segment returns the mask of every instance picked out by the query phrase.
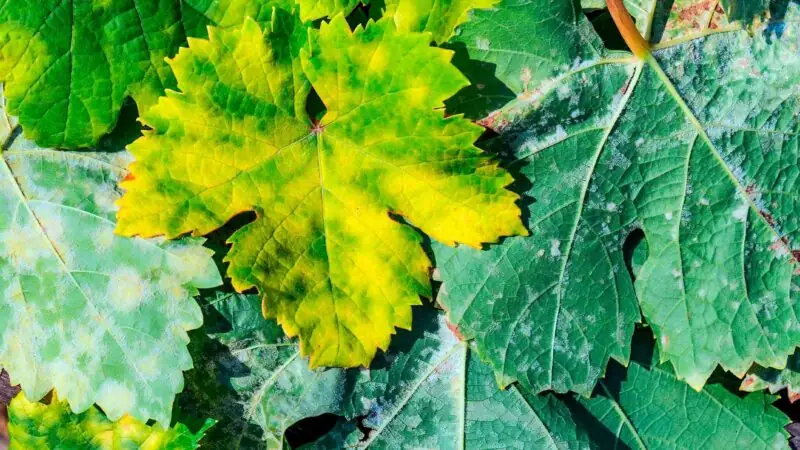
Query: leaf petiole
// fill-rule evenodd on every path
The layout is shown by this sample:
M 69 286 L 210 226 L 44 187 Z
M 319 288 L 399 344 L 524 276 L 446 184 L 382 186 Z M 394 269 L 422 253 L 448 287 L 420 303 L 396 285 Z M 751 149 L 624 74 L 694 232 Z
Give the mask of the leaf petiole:
M 607 6 L 613 20 L 627 45 L 636 56 L 644 60 L 650 56 L 650 45 L 641 35 L 636 27 L 632 18 L 624 5 L 623 0 L 607 0 Z

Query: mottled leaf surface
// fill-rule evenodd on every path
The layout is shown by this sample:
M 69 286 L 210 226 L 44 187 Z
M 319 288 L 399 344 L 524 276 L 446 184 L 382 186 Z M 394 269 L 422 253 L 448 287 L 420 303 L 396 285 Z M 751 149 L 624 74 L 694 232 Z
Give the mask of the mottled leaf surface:
M 46 147 L 80 147 L 93 145 L 115 125 L 122 102 L 128 95 L 134 98 L 140 111 L 147 110 L 167 88 L 175 88 L 175 80 L 164 59 L 173 55 L 186 42 L 178 0 L 129 0 L 115 1 L 41 0 L 34 4 L 12 0 L 2 0 L 0 4 L 0 80 L 5 82 L 10 114 L 19 116 L 29 138 Z
M 171 63 L 184 93 L 170 93 L 143 117 L 153 130 L 129 147 L 137 159 L 131 168 L 135 178 L 122 184 L 128 191 L 121 201 L 119 233 L 176 236 L 186 232 L 208 234 L 242 211 L 255 210 L 259 218 L 233 234 L 228 273 L 239 292 L 256 286 L 262 294 L 265 315 L 276 318 L 289 336 L 300 336 L 301 355 L 310 355 L 311 367 L 368 365 L 377 348 L 387 349 L 394 328 L 411 326 L 411 307 L 430 294 L 428 262 L 417 231 L 389 217 L 398 214 L 440 241 L 477 246 L 505 235 L 525 233 L 515 204 L 517 196 L 503 188 L 513 179 L 473 144 L 482 129 L 459 117 L 445 118 L 437 108 L 465 82 L 449 61 L 451 52 L 431 47 L 425 35 L 398 33 L 386 19 L 351 32 L 341 15 L 313 35 L 313 49 L 301 50 L 303 70 L 328 110 L 319 123 L 308 118 L 303 107 L 308 89 L 298 83 L 284 41 L 264 36 L 256 23 L 248 20 L 241 29 L 213 31 L 210 41 L 194 40 Z
M 797 34 L 789 23 L 783 39 L 733 30 L 660 48 L 646 62 L 614 54 L 588 60 L 527 92 L 485 120 L 511 149 L 516 169 L 530 180 L 529 238 L 512 238 L 486 252 L 436 247 L 436 259 L 444 285 L 440 300 L 465 336 L 474 339 L 504 385 L 516 379 L 529 389 L 590 392 L 609 356 L 624 362 L 633 325 L 638 316 L 636 300 L 657 337 L 662 359 L 672 361 L 678 376 L 699 390 L 718 363 L 741 377 L 753 363 L 781 369 L 800 340 L 800 325 L 796 317 L 797 291 L 791 287 L 798 266 L 791 252 L 798 247 L 798 138 L 800 103 L 795 93 L 800 69 Z M 650 253 L 637 275 L 635 289 L 626 270 L 622 251 L 626 237 L 635 227 L 644 231 Z
M 603 448 L 624 448 L 639 449 L 712 448 L 771 449 L 788 448 L 787 434 L 783 429 L 789 422 L 788 418 L 772 404 L 776 397 L 759 393 L 738 397 L 719 384 L 709 384 L 697 392 L 678 379 L 668 365 L 659 365 L 657 361 L 640 348 L 634 350 L 633 360 L 627 370 L 615 364 L 609 369 L 607 377 L 598 384 L 595 394 L 589 399 L 577 397 L 580 407 L 573 407 L 577 420 Z
M 127 152 L 61 152 L 39 147 L 20 134 L 14 120 L 2 113 L 0 121 L 0 141 L 4 142 L 0 167 L 0 349 L 0 367 L 6 367 L 30 399 L 40 399 L 54 386 L 75 411 L 82 412 L 97 402 L 113 421 L 128 413 L 142 420 L 152 418 L 165 422 L 169 419 L 173 396 L 183 388 L 183 371 L 192 367 L 185 331 L 201 326 L 201 312 L 192 297 L 198 289 L 216 286 L 222 282 L 209 253 L 198 238 L 173 241 L 124 238 L 114 235 L 118 181 L 124 177 L 130 156 Z
M 358 448 L 430 448 L 445 449 L 534 448 L 538 449 L 587 448 L 589 444 L 587 435 L 576 427 L 566 406 L 552 395 L 537 396 L 525 394 L 514 385 L 506 390 L 499 390 L 490 370 L 468 346 L 453 334 L 443 316 L 431 309 L 418 309 L 412 333 L 404 332 L 396 339 L 390 352 L 376 359 L 370 369 L 356 372 L 353 392 L 347 398 L 350 416 L 364 415 L 363 424 L 372 431 L 358 444 Z
M 24 394 L 20 394 L 11 403 L 8 410 L 9 414 L 10 450 L 48 450 L 57 449 L 112 450 L 134 448 L 142 450 L 184 450 L 197 449 L 206 430 L 214 425 L 215 421 L 210 419 L 196 433 L 192 433 L 184 424 L 178 424 L 172 428 L 163 429 L 160 425 L 149 426 L 129 416 L 125 416 L 115 422 L 110 421 L 98 408 L 93 406 L 80 414 L 72 413 L 67 402 L 57 400 L 55 393 L 50 404 L 29 401 Z
M 220 421 L 208 434 L 202 448 L 225 450 L 258 449 L 279 449 L 285 447 L 284 434 L 287 428 L 300 419 L 329 412 L 340 413 L 344 387 L 344 371 L 335 368 L 325 371 L 309 369 L 307 360 L 301 357 L 296 340 L 286 338 L 275 320 L 265 320 L 261 314 L 260 300 L 257 295 L 225 294 L 217 292 L 202 300 L 206 320 L 203 329 L 197 332 L 206 336 L 194 338 L 190 346 L 195 362 L 196 369 L 187 375 L 187 390 L 177 398 L 178 420 L 205 417 L 215 417 Z

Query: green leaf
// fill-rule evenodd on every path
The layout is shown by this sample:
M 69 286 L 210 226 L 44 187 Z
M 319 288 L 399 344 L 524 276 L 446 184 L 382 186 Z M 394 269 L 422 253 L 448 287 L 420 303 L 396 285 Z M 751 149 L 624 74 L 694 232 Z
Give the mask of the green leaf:
M 709 384 L 697 393 L 678 379 L 668 365 L 660 365 L 640 347 L 627 370 L 613 363 L 607 377 L 599 383 L 595 394 L 591 399 L 577 398 L 580 407 L 572 408 L 578 422 L 586 429 L 596 442 L 602 442 L 604 448 L 661 449 L 690 448 L 732 448 L 765 449 L 788 448 L 788 440 L 783 428 L 791 421 L 772 404 L 774 397 L 761 394 L 750 394 L 743 398 L 738 397 L 719 384 Z
M 354 389 L 348 400 L 349 407 L 348 416 L 366 416 L 362 423 L 371 430 L 367 438 L 359 444 L 359 448 L 402 448 L 475 449 L 519 447 L 545 449 L 589 447 L 588 436 L 575 425 L 566 406 L 553 395 L 529 395 L 515 386 L 499 390 L 489 367 L 480 361 L 478 355 L 454 335 L 443 316 L 433 310 L 420 308 L 416 312 L 413 332 L 398 335 L 390 352 L 377 358 L 370 370 L 362 370 L 355 375 Z
M 465 82 L 449 61 L 451 52 L 431 47 L 425 35 L 397 33 L 391 21 L 383 20 L 352 32 L 341 15 L 313 35 L 314 48 L 300 50 L 303 70 L 328 110 L 320 122 L 309 120 L 303 107 L 308 90 L 299 88 L 286 45 L 248 20 L 241 29 L 213 31 L 210 41 L 193 40 L 171 63 L 184 93 L 171 92 L 143 117 L 153 130 L 129 147 L 137 160 L 131 168 L 135 178 L 123 184 L 127 192 L 120 202 L 118 233 L 129 235 L 209 234 L 239 212 L 255 210 L 258 218 L 232 235 L 228 274 L 238 292 L 257 287 L 263 298 L 265 315 L 276 318 L 289 336 L 300 336 L 301 355 L 310 355 L 311 367 L 367 365 L 378 348 L 386 349 L 395 328 L 411 326 L 411 307 L 430 294 L 429 261 L 420 244 L 422 239 L 414 229 L 391 218 L 389 213 L 403 217 L 432 236 L 449 243 L 464 242 L 475 247 L 504 235 L 524 233 L 513 193 L 504 189 L 512 177 L 472 144 L 482 130 L 461 117 L 446 117 L 437 108 Z
M 126 96 L 134 97 L 140 111 L 146 111 L 167 88 L 175 88 L 175 80 L 164 59 L 173 55 L 185 41 L 179 2 L 175 0 L 129 0 L 97 2 L 70 0 L 43 0 L 34 4 L 12 0 L 1 0 L 0 5 L 0 80 L 5 82 L 10 114 L 19 116 L 28 136 L 42 146 L 74 148 L 93 145 L 115 125 L 120 107 Z
M 137 448 L 142 450 L 177 449 L 186 450 L 198 448 L 205 432 L 214 425 L 215 421 L 209 418 L 197 433 L 192 433 L 183 423 L 165 430 L 159 425 L 149 426 L 129 416 L 125 416 L 116 422 L 110 421 L 98 408 L 93 406 L 84 412 L 77 414 L 72 413 L 67 402 L 57 400 L 55 393 L 50 404 L 29 401 L 24 394 L 20 394 L 11 403 L 8 410 L 9 420 L 10 450 L 62 449 L 103 450 L 127 448 Z
M 431 32 L 435 43 L 443 43 L 452 37 L 457 26 L 467 22 L 473 9 L 481 9 L 490 8 L 500 0 L 387 0 L 385 16 L 392 16 L 399 31 L 424 32 Z
M 328 17 L 334 17 L 340 14 L 346 16 L 355 9 L 358 5 L 362 3 L 361 0 L 295 0 L 300 8 L 300 18 L 304 21 L 312 21 Z M 370 1 L 364 1 L 363 4 L 367 5 Z
M 126 175 L 125 165 L 132 159 L 127 152 L 60 152 L 37 146 L 20 134 L 14 120 L 1 113 L 0 118 L 0 142 L 4 142 L 0 170 L 0 293 L 0 367 L 6 367 L 30 398 L 38 400 L 55 387 L 78 413 L 97 403 L 113 421 L 128 413 L 141 420 L 152 418 L 165 422 L 169 420 L 173 396 L 183 388 L 182 371 L 193 367 L 186 345 L 186 331 L 201 326 L 201 312 L 192 298 L 199 288 L 214 287 L 222 282 L 208 250 L 203 248 L 201 238 L 173 241 L 124 238 L 114 235 L 118 181 Z
M 800 325 L 794 312 L 798 291 L 790 287 L 798 265 L 791 253 L 800 234 L 797 164 L 800 102 L 794 93 L 800 72 L 799 38 L 789 22 L 783 40 L 733 29 L 661 48 L 645 61 L 615 54 L 582 61 L 491 115 L 487 120 L 511 149 L 512 167 L 530 180 L 529 238 L 511 238 L 485 252 L 435 247 L 436 259 L 444 285 L 439 301 L 465 336 L 474 339 L 504 385 L 515 380 L 537 392 L 548 389 L 588 393 L 610 357 L 626 362 L 631 329 L 638 316 L 636 300 L 658 339 L 662 359 L 671 361 L 678 376 L 699 390 L 718 364 L 741 377 L 753 363 L 781 369 L 800 341 Z M 644 231 L 649 255 L 637 275 L 635 291 L 626 270 L 622 251 L 626 237 L 635 227 Z
M 224 450 L 254 449 L 259 448 L 279 449 L 285 447 L 283 435 L 287 428 L 300 419 L 329 412 L 340 413 L 344 370 L 310 371 L 306 360 L 300 356 L 297 341 L 286 338 L 275 321 L 265 320 L 261 314 L 260 301 L 257 295 L 225 294 L 217 292 L 203 301 L 206 320 L 200 336 L 194 335 L 190 347 L 197 368 L 187 374 L 187 390 L 178 397 L 176 408 L 178 420 L 187 421 L 194 417 L 215 417 L 220 421 L 209 433 L 203 444 L 204 448 Z
M 752 368 L 742 382 L 740 388 L 742 391 L 754 392 L 766 389 L 771 393 L 776 393 L 784 389 L 787 391 L 787 398 L 793 403 L 800 399 L 800 353 L 796 352 L 788 357 L 786 367 L 782 369 L 766 368 L 756 365 Z

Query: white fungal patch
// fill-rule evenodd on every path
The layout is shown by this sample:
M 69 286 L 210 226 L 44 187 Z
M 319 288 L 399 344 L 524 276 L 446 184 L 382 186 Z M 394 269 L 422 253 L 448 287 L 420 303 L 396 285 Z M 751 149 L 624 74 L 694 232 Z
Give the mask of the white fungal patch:
M 612 212 L 613 212 L 617 211 L 618 207 L 616 203 L 610 202 L 609 201 L 606 205 L 606 210 Z
M 560 241 L 556 239 L 552 239 L 554 240 L 551 240 L 550 255 L 553 257 L 558 257 L 561 255 L 560 246 Z
M 673 217 L 673 213 L 672 212 L 668 212 L 664 214 L 664 216 L 667 221 L 671 221 Z
M 113 271 L 110 276 L 107 288 L 107 301 L 116 308 L 121 311 L 128 312 L 134 310 L 150 296 L 150 289 L 148 283 L 131 267 L 125 267 L 123 266 Z
M 699 200 L 699 204 L 703 206 L 708 206 L 710 203 L 708 199 L 704 197 Z
M 749 208 L 747 204 L 742 204 L 734 210 L 732 214 L 732 217 L 736 220 L 740 222 L 744 222 L 747 216 L 747 215 Z
M 477 38 L 476 41 L 476 47 L 480 50 L 486 51 L 490 49 L 491 42 L 488 39 L 484 38 Z

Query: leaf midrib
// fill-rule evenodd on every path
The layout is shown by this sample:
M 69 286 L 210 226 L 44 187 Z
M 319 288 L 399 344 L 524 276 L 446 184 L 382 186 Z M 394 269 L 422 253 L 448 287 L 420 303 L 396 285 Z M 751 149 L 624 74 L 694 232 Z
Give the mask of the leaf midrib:
M 99 316 L 99 310 L 92 300 L 84 291 L 72 274 L 62 256 L 58 251 L 49 236 L 45 233 L 44 228 L 39 218 L 30 207 L 28 204 L 28 200 L 14 174 L 5 158 L 0 158 L 3 162 L 1 166 L 6 174 L 13 182 L 17 194 L 25 208 L 31 216 L 36 222 L 37 228 L 48 244 L 65 272 L 74 285 L 85 299 L 88 306 Z M 139 380 L 142 385 L 146 386 L 151 396 L 154 394 L 153 388 L 138 370 L 137 366 L 131 362 L 126 347 L 122 345 L 123 339 L 115 334 L 111 328 L 105 323 L 94 321 L 100 326 L 104 328 L 122 351 L 122 354 L 128 364 Z

